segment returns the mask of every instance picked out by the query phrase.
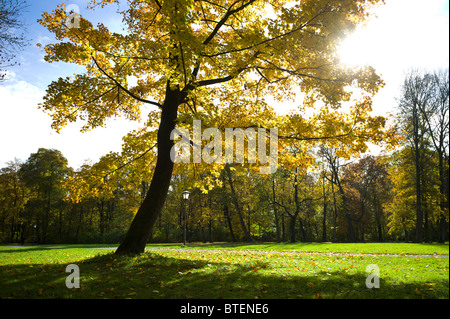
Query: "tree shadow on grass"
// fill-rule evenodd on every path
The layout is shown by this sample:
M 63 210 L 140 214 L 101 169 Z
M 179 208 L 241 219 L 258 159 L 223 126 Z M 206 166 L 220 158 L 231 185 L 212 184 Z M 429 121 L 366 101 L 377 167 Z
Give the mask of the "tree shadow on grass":
M 67 264 L 25 264 L 0 266 L 0 298 L 54 298 L 75 299 L 97 298 L 190 299 L 265 299 L 297 299 L 327 298 L 350 299 L 371 299 L 448 298 L 448 279 L 441 280 L 431 287 L 422 282 L 408 283 L 394 283 L 386 279 L 381 279 L 379 288 L 370 289 L 365 286 L 366 276 L 365 269 L 351 273 L 335 272 L 322 272 L 288 275 L 264 261 L 256 260 L 243 263 L 217 262 L 187 259 L 182 256 L 172 257 L 162 256 L 156 253 L 148 252 L 138 257 L 119 256 L 109 253 L 73 262 L 80 267 L 80 288 L 68 289 L 65 283 L 68 275 L 65 271 Z

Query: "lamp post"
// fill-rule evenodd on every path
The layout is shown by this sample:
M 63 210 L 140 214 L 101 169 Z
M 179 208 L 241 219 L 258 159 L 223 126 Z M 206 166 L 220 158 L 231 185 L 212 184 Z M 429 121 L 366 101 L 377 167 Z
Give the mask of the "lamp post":
M 36 235 L 37 225 L 36 222 L 33 226 L 33 244 L 35 244 L 36 239 Z
M 185 202 L 185 206 L 184 223 L 184 229 L 183 240 L 183 244 L 186 245 L 186 229 L 187 219 L 188 201 L 190 193 L 190 192 L 186 190 L 182 192 L 182 197 Z

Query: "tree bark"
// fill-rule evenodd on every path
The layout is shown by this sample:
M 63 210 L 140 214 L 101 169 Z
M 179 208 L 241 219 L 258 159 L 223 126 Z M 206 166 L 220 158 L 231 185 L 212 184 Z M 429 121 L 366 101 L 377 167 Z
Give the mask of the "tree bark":
M 223 206 L 224 210 L 224 214 L 226 218 L 228 225 L 230 233 L 231 238 L 234 243 L 236 241 L 233 230 L 232 225 L 231 218 L 229 214 L 228 205 L 226 204 Z
M 290 216 L 290 221 L 289 225 L 290 233 L 290 241 L 291 243 L 295 243 L 296 239 L 295 232 L 295 225 L 296 217 L 298 217 L 294 214 L 295 215 Z
M 354 230 L 351 217 L 350 215 L 346 196 L 340 181 L 338 173 L 338 169 L 337 167 L 333 165 L 332 167 L 334 172 L 333 173 L 335 176 L 334 182 L 335 181 L 338 187 L 339 193 L 340 193 L 342 198 L 343 208 L 345 215 L 345 219 L 347 223 L 348 238 L 350 242 L 356 242 L 356 239 Z
M 423 218 L 422 205 L 421 198 L 422 200 L 421 185 L 421 171 L 420 158 L 419 147 L 416 143 L 414 153 L 415 151 L 415 156 L 416 190 L 416 222 L 415 243 L 421 243 L 423 239 L 422 240 L 423 230 Z
M 332 242 L 336 242 L 336 238 L 337 220 L 337 208 L 336 195 L 334 191 L 334 184 L 333 182 L 331 183 L 331 187 L 333 198 L 333 229 L 332 238 Z
M 327 202 L 325 186 L 325 176 L 324 176 L 322 181 L 323 185 L 322 184 L 323 188 L 322 190 L 323 192 L 323 210 L 322 229 L 322 242 L 326 242 L 327 240 L 326 222 L 327 208 Z
M 448 188 L 448 179 L 446 182 L 446 176 L 444 172 L 443 157 L 443 153 L 440 149 L 438 152 L 439 160 L 439 180 L 440 184 L 439 188 L 440 192 L 440 205 L 441 213 L 439 223 L 440 229 L 440 233 L 438 241 L 443 244 L 446 240 L 446 233 L 447 231 L 445 214 L 444 213 L 447 208 L 448 211 L 448 196 L 446 193 L 445 188 L 446 184 Z
M 168 80 L 165 99 L 162 109 L 161 119 L 157 137 L 157 143 L 158 155 L 156 164 L 148 192 L 143 202 L 134 218 L 125 238 L 116 251 L 115 254 L 140 254 L 144 252 L 147 243 L 154 225 L 164 205 L 171 179 L 174 164 L 170 157 L 170 151 L 174 144 L 170 137 L 172 131 L 175 127 L 176 123 L 178 107 L 180 103 L 180 92 L 178 88 L 174 89 L 170 87 L 170 83 Z
M 230 187 L 233 203 L 235 207 L 238 214 L 239 221 L 244 234 L 244 240 L 249 241 L 253 241 L 253 239 L 250 234 L 246 226 L 244 221 L 242 212 L 238 202 L 237 196 L 233 185 L 231 173 L 231 172 L 229 167 L 227 163 L 225 166 L 225 170 L 227 174 L 227 177 Z
M 277 208 L 275 203 L 276 201 L 275 183 L 275 179 L 273 179 L 272 182 L 273 203 L 273 207 L 275 219 L 276 235 L 276 240 L 278 243 L 281 242 L 280 234 L 279 219 Z

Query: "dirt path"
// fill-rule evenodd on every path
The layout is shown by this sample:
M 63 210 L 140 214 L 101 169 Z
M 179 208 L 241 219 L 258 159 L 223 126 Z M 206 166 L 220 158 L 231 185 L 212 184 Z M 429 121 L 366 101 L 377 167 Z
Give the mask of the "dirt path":
M 346 253 L 324 252 L 314 252 L 292 251 L 286 251 L 264 250 L 237 250 L 215 249 L 205 249 L 183 248 L 146 248 L 146 251 L 190 251 L 216 253 L 226 252 L 227 253 L 238 253 L 247 254 L 251 253 L 256 254 L 281 254 L 304 255 L 333 256 L 361 256 L 384 257 L 398 257 L 421 258 L 449 258 L 449 255 L 427 254 L 385 254 L 363 253 Z
M 362 257 L 366 256 L 377 257 L 398 257 L 421 258 L 449 258 L 448 254 L 443 255 L 437 254 L 387 254 L 365 253 L 348 253 L 326 252 L 315 252 L 293 251 L 285 250 L 287 251 L 267 250 L 239 250 L 217 249 L 177 248 L 146 248 L 146 251 L 189 251 L 213 253 L 229 253 L 252 254 L 281 254 L 304 255 L 331 256 L 351 256 Z M 62 249 L 87 248 L 82 246 L 63 247 L 53 246 L 44 246 L 40 249 Z M 8 247 L 19 248 L 32 248 L 37 246 L 4 245 Z M 114 247 L 88 247 L 94 249 L 117 249 Z

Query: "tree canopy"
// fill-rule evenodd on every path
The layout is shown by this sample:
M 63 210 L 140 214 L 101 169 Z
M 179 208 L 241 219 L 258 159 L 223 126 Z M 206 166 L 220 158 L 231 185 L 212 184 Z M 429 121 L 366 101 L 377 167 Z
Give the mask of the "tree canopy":
M 84 73 L 56 80 L 50 84 L 41 106 L 53 119 L 53 127 L 58 131 L 70 122 L 84 121 L 83 131 L 104 125 L 107 118 L 121 116 L 134 120 L 140 120 L 144 106 L 152 106 L 142 130 L 130 134 L 125 138 L 124 150 L 131 159 L 141 159 L 141 174 L 150 170 L 152 179 L 145 198 L 118 252 L 132 253 L 141 252 L 164 205 L 174 167 L 169 155 L 173 144 L 171 133 L 175 127 L 192 128 L 193 120 L 201 120 L 204 127 L 214 127 L 222 131 L 226 128 L 278 128 L 280 167 L 309 166 L 311 162 L 306 150 L 318 142 L 336 148 L 338 155 L 346 158 L 367 150 L 367 142 L 382 143 L 395 135 L 386 128 L 386 118 L 371 115 L 372 98 L 384 84 L 372 67 L 350 68 L 340 65 L 336 50 L 339 44 L 357 25 L 366 21 L 370 7 L 381 2 L 376 0 L 327 1 L 189 0 L 144 1 L 130 0 L 126 9 L 121 12 L 125 30 L 121 33 L 112 32 L 103 24 L 94 25 L 81 16 L 78 27 L 65 24 L 69 15 L 63 3 L 53 11 L 43 14 L 40 23 L 55 35 L 58 42 L 46 45 L 45 61 L 74 63 L 86 67 Z M 191 165 L 191 169 L 214 171 L 212 180 L 218 181 L 225 163 Z M 298 97 L 302 99 L 300 108 L 288 114 L 280 114 L 280 104 Z M 86 9 L 96 10 L 119 1 L 111 0 L 97 1 L 91 0 Z M 300 148 L 300 152 L 293 153 L 288 151 L 292 147 Z M 130 83 L 131 76 L 137 80 L 135 85 Z

